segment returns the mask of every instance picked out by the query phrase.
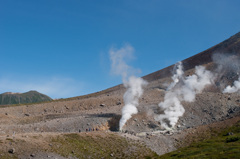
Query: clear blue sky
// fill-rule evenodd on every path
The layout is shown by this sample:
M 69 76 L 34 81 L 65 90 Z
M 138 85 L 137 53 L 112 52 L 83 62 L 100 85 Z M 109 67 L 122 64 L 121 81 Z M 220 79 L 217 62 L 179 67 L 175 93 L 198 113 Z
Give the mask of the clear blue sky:
M 130 44 L 135 50 L 135 59 L 128 64 L 134 67 L 142 70 L 141 76 L 151 73 L 202 51 L 228 38 L 234 34 L 240 31 L 240 14 L 239 10 L 240 0 L 84 0 L 0 0 L 0 64 L 1 68 L 0 75 L 0 93 L 9 91 L 16 92 L 24 92 L 30 90 L 35 90 L 48 95 L 53 98 L 63 98 L 81 95 L 105 89 L 121 83 L 121 77 L 111 75 L 110 70 L 109 49 L 113 46 L 120 48 L 126 43 Z

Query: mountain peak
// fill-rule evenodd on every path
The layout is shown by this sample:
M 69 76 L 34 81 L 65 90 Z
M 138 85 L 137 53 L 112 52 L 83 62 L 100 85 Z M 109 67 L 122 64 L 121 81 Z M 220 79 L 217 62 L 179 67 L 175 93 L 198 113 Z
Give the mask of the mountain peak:
M 49 97 L 45 95 L 34 90 L 32 90 L 24 93 L 20 93 L 6 92 L 2 94 L 0 94 L 0 105 L 19 104 L 32 103 L 36 103 L 48 101 L 52 101 L 53 100 Z

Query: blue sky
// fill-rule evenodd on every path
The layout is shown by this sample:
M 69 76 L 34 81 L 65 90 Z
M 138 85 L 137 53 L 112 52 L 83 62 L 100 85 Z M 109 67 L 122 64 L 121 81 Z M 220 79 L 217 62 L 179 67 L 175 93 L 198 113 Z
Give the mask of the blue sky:
M 0 0 L 0 64 L 1 68 L 0 75 L 0 93 L 9 91 L 16 92 L 25 92 L 29 90 L 35 90 L 48 95 L 53 98 L 63 98 L 76 96 L 90 93 L 108 88 L 121 83 L 121 77 L 112 75 L 110 71 L 111 64 L 109 58 L 109 51 L 111 47 L 120 48 L 126 44 L 130 45 L 135 49 L 134 59 L 128 64 L 135 68 L 141 69 L 141 76 L 151 73 L 198 53 L 226 39 L 240 31 L 240 16 L 239 11 L 240 1 L 236 0 L 152 0 L 68 0 L 43 0 L 39 1 L 27 0 Z

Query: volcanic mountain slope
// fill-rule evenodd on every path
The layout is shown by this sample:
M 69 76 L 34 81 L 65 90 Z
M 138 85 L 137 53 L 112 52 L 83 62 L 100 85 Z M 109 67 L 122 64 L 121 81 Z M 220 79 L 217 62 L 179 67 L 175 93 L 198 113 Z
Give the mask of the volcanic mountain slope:
M 217 45 L 214 46 L 204 51 L 193 56 L 182 61 L 184 69 L 187 70 L 193 69 L 195 66 L 209 64 L 214 62 L 214 57 L 217 58 L 215 56 L 223 54 L 227 56 L 237 56 L 239 59 L 240 53 L 240 32 L 233 36 Z M 150 74 L 143 77 L 145 79 L 148 81 L 152 81 L 157 80 L 162 78 L 171 76 L 174 65 L 172 65 L 168 67 Z
M 160 114 L 158 104 L 164 100 L 168 85 L 172 82 L 171 76 L 173 72 L 174 66 L 170 66 L 164 69 L 143 77 L 149 83 L 139 101 L 138 114 L 134 115 L 126 124 L 121 132 L 117 131 L 119 126 L 118 124 L 121 116 L 121 110 L 124 105 L 123 100 L 123 95 L 126 89 L 121 85 L 116 86 L 93 94 L 55 101 L 47 103 L 0 108 L 0 130 L 1 144 L 0 153 L 7 158 L 11 157 L 26 158 L 34 156 L 37 158 L 55 157 L 70 158 L 92 158 L 100 157 L 109 158 L 131 158 L 131 156 L 139 156 L 139 158 L 150 157 L 156 157 L 156 154 L 161 155 L 189 145 L 193 142 L 209 138 L 214 135 L 214 132 L 224 129 L 236 123 L 240 120 L 240 97 L 238 93 L 222 93 L 223 88 L 237 79 L 239 71 L 240 32 L 219 44 L 201 53 L 182 61 L 184 68 L 184 74 L 187 76 L 194 74 L 196 65 L 203 65 L 214 74 L 213 84 L 206 87 L 202 93 L 197 94 L 194 102 L 182 102 L 185 112 L 176 125 L 171 131 L 164 130 L 161 124 L 155 120 L 155 116 Z M 105 140 L 110 143 L 110 147 L 106 146 L 107 144 Z
M 229 75 L 230 76 L 229 74 L 238 74 L 236 73 L 240 71 L 239 65 L 238 67 L 236 67 L 229 65 L 232 61 L 233 60 L 236 64 L 240 59 L 240 32 L 239 32 L 228 39 L 204 51 L 186 59 L 182 61 L 183 65 L 185 71 L 189 71 L 190 72 L 186 73 L 188 75 L 193 73 L 195 66 L 202 65 L 207 65 L 209 70 L 216 72 L 216 71 L 221 72 L 218 70 L 216 70 L 217 64 L 224 65 L 225 69 L 222 69 L 221 77 L 223 78 L 227 76 L 226 74 L 224 77 L 224 73 Z M 174 64 L 170 66 L 165 68 L 147 75 L 142 77 L 147 81 L 150 82 L 150 85 L 153 81 L 155 84 L 157 80 L 158 81 L 162 79 L 171 77 L 173 73 L 174 68 Z M 123 85 L 118 85 L 116 86 L 108 89 L 95 93 L 83 96 L 75 97 L 74 99 L 86 98 L 94 96 L 97 96 L 101 94 L 107 94 L 107 93 L 119 91 L 120 89 L 124 89 Z M 228 78 L 229 82 L 227 83 L 232 83 L 233 79 L 234 78 Z M 215 82 L 221 82 L 219 80 Z M 70 100 L 73 99 L 72 97 Z
M 0 95 L 0 105 L 5 105 L 20 104 L 33 103 L 37 103 L 49 101 L 51 101 L 53 100 L 49 97 L 36 91 L 28 91 L 30 92 L 22 93 L 16 93 L 8 92 L 1 94 Z

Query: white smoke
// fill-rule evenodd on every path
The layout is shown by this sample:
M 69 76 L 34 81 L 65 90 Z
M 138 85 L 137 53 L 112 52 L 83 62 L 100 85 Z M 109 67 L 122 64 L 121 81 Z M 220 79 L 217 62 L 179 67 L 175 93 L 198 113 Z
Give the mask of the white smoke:
M 239 75 L 240 69 L 240 58 L 238 55 L 230 53 L 217 53 L 212 56 L 213 61 L 216 65 L 216 69 L 214 70 L 216 74 L 217 78 L 217 85 L 223 93 L 233 93 L 238 91 L 240 87 L 239 85 L 240 79 Z M 238 77 L 239 79 L 234 82 L 233 81 L 233 86 L 227 86 L 226 88 L 226 82 L 233 79 L 235 79 Z
M 125 46 L 119 49 L 111 48 L 109 52 L 111 63 L 111 72 L 116 75 L 120 75 L 121 76 L 123 81 L 126 81 L 129 76 L 133 74 L 138 73 L 141 71 L 137 69 L 135 69 L 127 64 L 126 61 L 127 61 L 133 58 L 134 49 L 131 45 L 127 44 Z
M 228 53 L 229 54 L 218 53 L 216 54 L 214 54 L 212 58 L 215 64 L 216 62 L 217 66 L 217 70 L 216 71 L 219 77 L 219 79 L 223 78 L 224 76 L 226 77 L 230 77 L 235 79 L 235 77 L 239 76 L 239 73 L 236 72 L 240 72 L 240 65 L 239 60 L 240 62 L 240 57 L 234 54 Z M 228 85 L 226 88 L 226 84 L 224 82 L 220 84 L 223 93 L 234 93 L 239 91 L 240 89 L 240 77 L 238 77 L 238 80 L 234 81 L 232 86 Z
M 239 79 L 236 81 L 234 81 L 233 86 L 228 85 L 223 91 L 223 93 L 234 93 L 239 91 L 240 89 L 240 76 Z
M 137 111 L 137 107 L 139 104 L 139 99 L 143 93 L 143 86 L 147 86 L 147 82 L 141 78 L 133 76 L 130 76 L 136 72 L 140 72 L 137 70 L 127 65 L 125 61 L 133 57 L 133 53 L 134 51 L 133 47 L 129 45 L 125 45 L 125 46 L 118 50 L 112 48 L 109 52 L 112 65 L 111 70 L 114 74 L 123 76 L 122 77 L 123 83 L 125 88 L 127 88 L 127 90 L 124 95 L 123 97 L 124 101 L 124 106 L 122 110 L 122 116 L 119 123 L 119 130 L 122 130 L 122 128 L 125 124 L 132 116 L 133 114 L 137 114 L 138 110 Z
M 214 78 L 213 74 L 209 71 L 205 70 L 205 67 L 201 66 L 196 66 L 195 69 L 195 74 L 192 75 L 187 77 L 184 77 L 183 67 L 181 62 L 180 62 L 178 63 L 177 63 L 175 69 L 176 67 L 175 73 L 172 77 L 173 81 L 169 86 L 165 95 L 164 100 L 164 101 L 159 103 L 159 107 L 163 110 L 164 114 L 161 114 L 156 117 L 156 120 L 160 122 L 163 128 L 168 129 L 175 126 L 178 121 L 179 117 L 180 117 L 184 114 L 185 110 L 181 103 L 182 101 L 193 102 L 197 93 L 201 93 L 205 86 L 211 84 Z
M 173 82 L 169 85 L 168 90 L 171 90 L 179 81 L 182 77 L 184 73 L 182 64 L 183 63 L 179 62 L 175 65 L 174 69 L 176 72 L 172 77 Z
M 141 78 L 135 77 L 136 76 L 131 76 L 128 81 L 124 83 L 124 85 L 127 89 L 127 90 L 123 96 L 125 105 L 122 110 L 122 116 L 119 123 L 119 129 L 121 130 L 123 126 L 124 126 L 128 119 L 129 120 L 133 114 L 137 114 L 138 110 L 137 111 L 137 107 L 139 104 L 139 99 L 142 95 L 144 90 L 143 91 L 143 87 L 147 85 L 147 82 Z
M 204 68 L 206 67 L 200 66 L 196 66 L 195 69 L 195 74 L 192 75 L 185 78 L 184 83 L 184 85 L 182 86 L 184 101 L 191 102 L 193 102 L 195 99 L 196 94 L 201 93 L 205 86 L 212 84 L 212 83 L 214 79 L 214 75 L 209 71 Z

